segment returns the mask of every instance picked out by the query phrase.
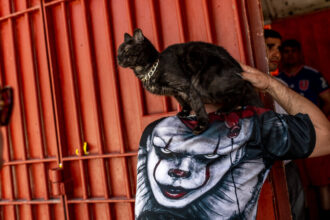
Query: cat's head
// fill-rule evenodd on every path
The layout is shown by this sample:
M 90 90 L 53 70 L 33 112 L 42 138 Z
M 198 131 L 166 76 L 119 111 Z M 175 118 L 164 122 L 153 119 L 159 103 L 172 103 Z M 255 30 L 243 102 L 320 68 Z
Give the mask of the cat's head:
M 154 62 L 158 55 L 157 51 L 151 43 L 143 34 L 141 30 L 142 29 L 136 29 L 134 32 L 133 36 L 131 36 L 127 33 L 124 34 L 124 42 L 119 46 L 117 59 L 120 66 L 134 68 L 138 66 L 144 67 L 146 65 Z

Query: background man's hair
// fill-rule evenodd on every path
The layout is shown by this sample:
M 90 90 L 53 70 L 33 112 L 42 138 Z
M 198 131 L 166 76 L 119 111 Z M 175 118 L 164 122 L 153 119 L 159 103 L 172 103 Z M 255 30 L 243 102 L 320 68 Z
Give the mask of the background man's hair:
M 293 39 L 290 39 L 286 40 L 282 43 L 281 48 L 282 49 L 286 47 L 297 48 L 299 50 L 301 50 L 301 45 L 297 40 Z
M 268 29 L 264 29 L 264 37 L 265 39 L 270 38 L 277 38 L 282 39 L 281 35 L 276 31 L 274 30 Z

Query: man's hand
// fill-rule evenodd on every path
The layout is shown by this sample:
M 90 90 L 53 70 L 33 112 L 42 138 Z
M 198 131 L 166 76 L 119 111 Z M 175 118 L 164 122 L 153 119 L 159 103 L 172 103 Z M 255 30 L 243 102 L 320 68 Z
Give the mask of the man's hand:
M 249 66 L 240 63 L 241 66 L 244 71 L 242 74 L 242 78 L 248 81 L 255 87 L 264 91 L 268 91 L 267 90 L 269 87 L 270 81 L 272 77 L 271 76 L 261 72 L 258 70 Z

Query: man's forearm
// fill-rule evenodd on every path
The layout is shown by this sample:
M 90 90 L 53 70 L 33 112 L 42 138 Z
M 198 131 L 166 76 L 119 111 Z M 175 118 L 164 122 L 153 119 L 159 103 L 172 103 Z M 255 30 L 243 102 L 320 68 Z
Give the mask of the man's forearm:
M 266 90 L 289 114 L 294 115 L 300 113 L 308 114 L 314 126 L 316 133 L 316 146 L 323 145 L 327 145 L 325 146 L 319 147 L 313 152 L 312 156 L 319 156 L 324 155 L 330 153 L 330 124 L 328 120 L 319 108 L 310 101 L 287 87 L 277 80 L 273 78 L 270 78 L 268 87 Z
M 274 100 L 278 102 L 289 114 L 294 115 L 298 113 L 303 113 L 308 114 L 310 111 L 321 112 L 318 107 L 317 108 L 314 104 L 304 97 L 295 92 L 276 79 L 272 78 L 269 82 L 270 82 L 268 88 L 264 91 L 267 92 L 272 96 Z

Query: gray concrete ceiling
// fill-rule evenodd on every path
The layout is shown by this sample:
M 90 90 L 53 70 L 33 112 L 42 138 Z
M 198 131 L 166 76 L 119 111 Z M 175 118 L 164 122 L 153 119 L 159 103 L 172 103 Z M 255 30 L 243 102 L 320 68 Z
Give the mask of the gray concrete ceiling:
M 299 14 L 303 14 L 323 9 L 328 8 L 330 8 L 330 0 L 261 0 L 263 12 L 264 16 L 265 24 L 268 24 L 277 19 L 286 17 Z

